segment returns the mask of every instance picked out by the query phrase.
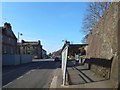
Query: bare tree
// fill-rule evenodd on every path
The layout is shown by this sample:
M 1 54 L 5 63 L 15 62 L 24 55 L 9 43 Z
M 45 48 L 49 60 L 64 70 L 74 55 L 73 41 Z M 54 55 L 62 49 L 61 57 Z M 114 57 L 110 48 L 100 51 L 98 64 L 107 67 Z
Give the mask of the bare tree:
M 84 32 L 88 34 L 89 32 L 90 31 L 91 31 L 96 24 L 97 24 L 104 13 L 108 8 L 110 4 L 110 2 L 92 2 L 90 3 L 89 3 L 87 8 L 87 12 L 84 18 L 83 23 L 83 27 L 82 28 Z
M 89 33 L 93 28 L 99 21 L 101 17 L 102 17 L 104 13 L 108 8 L 110 6 L 111 2 L 90 2 L 92 3 L 88 3 L 87 11 L 85 16 L 83 20 L 83 24 L 82 31 L 84 31 L 86 35 L 81 41 L 84 43 L 86 43 L 86 39 Z

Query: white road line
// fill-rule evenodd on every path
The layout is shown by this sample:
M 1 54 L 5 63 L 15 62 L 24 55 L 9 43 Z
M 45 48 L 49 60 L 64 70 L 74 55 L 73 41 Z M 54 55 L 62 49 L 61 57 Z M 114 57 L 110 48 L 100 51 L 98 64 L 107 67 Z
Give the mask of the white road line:
M 31 73 L 31 71 L 30 71 L 26 73 L 26 75 Z
M 54 76 L 51 83 L 50 88 L 56 88 L 57 86 L 57 78 L 59 77 L 55 76 Z
M 18 80 L 22 78 L 24 77 L 22 76 L 21 76 L 16 79 Z
M 30 71 L 35 71 L 35 69 L 34 69 Z
M 33 59 L 33 62 L 40 61 L 53 61 L 55 59 Z
M 9 85 L 13 83 L 14 82 L 9 82 L 9 83 L 3 86 L 3 88 L 4 88 Z

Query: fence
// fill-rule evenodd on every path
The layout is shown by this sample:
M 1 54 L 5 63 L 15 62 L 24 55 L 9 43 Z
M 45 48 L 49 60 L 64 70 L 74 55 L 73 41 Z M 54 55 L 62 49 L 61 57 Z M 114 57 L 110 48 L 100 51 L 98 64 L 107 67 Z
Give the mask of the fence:
M 32 56 L 30 55 L 2 55 L 2 65 L 17 65 L 27 63 L 32 62 Z

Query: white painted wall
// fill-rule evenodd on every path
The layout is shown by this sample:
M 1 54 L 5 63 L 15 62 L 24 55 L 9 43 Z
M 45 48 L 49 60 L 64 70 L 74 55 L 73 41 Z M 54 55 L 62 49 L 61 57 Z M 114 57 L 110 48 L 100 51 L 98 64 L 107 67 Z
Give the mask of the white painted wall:
M 14 65 L 19 65 L 20 63 L 20 55 L 14 55 L 14 57 L 15 61 L 14 59 Z
M 22 64 L 32 62 L 32 56 L 30 55 L 21 55 L 21 62 Z
M 14 55 L 2 55 L 2 65 L 14 65 L 15 64 L 15 60 Z
M 30 55 L 9 55 L 5 54 L 7 55 L 2 55 L 2 65 L 19 65 L 20 64 L 20 60 L 21 60 L 21 64 L 32 62 L 32 56 Z

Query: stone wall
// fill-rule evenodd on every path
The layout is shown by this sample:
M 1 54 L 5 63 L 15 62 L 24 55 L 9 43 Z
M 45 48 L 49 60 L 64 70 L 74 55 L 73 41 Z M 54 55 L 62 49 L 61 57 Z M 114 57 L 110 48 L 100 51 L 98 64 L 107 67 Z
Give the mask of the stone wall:
M 119 86 L 120 89 L 120 3 L 118 6 L 119 11 L 117 12 L 119 13 L 118 16 L 118 35 L 117 33 L 118 37 L 118 65 L 117 63 L 118 67 L 118 80 L 119 84 L 118 82 Z
M 118 21 L 120 20 L 119 15 L 120 15 L 120 11 L 118 7 L 119 7 L 120 3 L 120 2 L 116 2 L 118 3 L 112 3 L 108 10 L 104 13 L 103 17 L 101 18 L 99 22 L 89 34 L 87 40 L 88 45 L 87 48 L 87 56 L 91 58 L 93 58 L 97 60 L 99 59 L 99 60 L 98 64 L 92 63 L 91 64 L 91 70 L 95 71 L 98 74 L 106 78 L 109 78 L 110 75 L 110 78 L 114 84 L 113 85 L 114 88 L 116 84 L 115 83 L 118 79 L 118 35 L 120 39 L 120 30 L 118 28 L 119 25 Z M 100 61 L 100 59 L 105 60 L 103 61 L 107 64 L 110 60 L 112 62 L 110 67 L 105 67 L 98 65 Z

